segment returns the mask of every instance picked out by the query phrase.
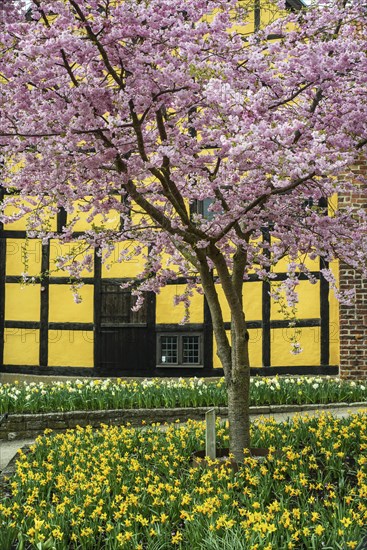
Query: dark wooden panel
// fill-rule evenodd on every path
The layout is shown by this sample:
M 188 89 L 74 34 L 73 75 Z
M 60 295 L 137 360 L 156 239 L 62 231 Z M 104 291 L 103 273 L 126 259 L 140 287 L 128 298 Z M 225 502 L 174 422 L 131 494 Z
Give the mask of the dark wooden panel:
M 141 308 L 137 311 L 131 311 L 136 299 L 131 294 L 130 290 L 121 288 L 118 284 L 108 283 L 102 280 L 101 294 L 101 323 L 124 323 L 143 324 L 147 322 L 147 301 L 145 300 Z
M 48 366 L 48 330 L 49 308 L 49 281 L 47 276 L 43 275 L 41 290 L 40 305 L 40 345 L 39 358 L 40 366 L 44 367 Z M 50 251 L 49 242 L 42 245 L 41 272 L 43 274 L 48 273 L 50 262 Z
M 63 228 L 66 226 L 67 220 L 67 214 L 66 210 L 62 207 L 61 207 L 57 214 L 57 232 L 60 233 L 61 233 Z
M 101 276 L 102 268 L 101 259 L 99 255 L 95 249 L 94 256 L 94 367 L 97 373 L 99 372 L 101 355 L 100 347 L 101 341 L 101 337 L 100 333 L 101 327 Z
M 203 362 L 204 368 L 213 368 L 213 346 L 214 340 L 212 319 L 208 303 L 204 295 L 204 319 L 203 342 Z
M 330 318 L 329 295 L 329 284 L 323 276 L 321 276 L 320 281 L 320 308 L 321 324 L 320 351 L 320 359 L 321 365 L 329 365 L 330 356 Z M 320 262 L 320 268 L 329 268 L 328 264 L 321 259 Z
M 16 328 L 23 329 L 21 328 L 28 329 L 39 329 L 40 325 L 40 323 L 36 321 L 20 321 L 6 320 L 5 323 L 5 327 L 8 328 Z
M 203 323 L 193 323 L 191 324 L 186 324 L 182 325 L 176 324 L 156 324 L 156 332 L 171 332 L 180 333 L 201 332 L 203 329 Z
M 260 0 L 254 0 L 254 29 L 255 31 L 259 31 L 261 26 L 261 11 Z
M 156 302 L 154 293 L 147 293 L 142 307 L 137 312 L 130 310 L 135 301 L 129 289 L 122 289 L 119 282 L 99 278 L 100 285 L 99 297 L 96 301 L 98 323 L 95 328 L 96 332 L 95 337 L 98 341 L 98 359 L 96 363 L 98 373 L 112 376 L 122 372 L 134 376 L 143 373 L 152 373 L 155 366 L 155 312 Z
M 271 290 L 269 281 L 263 281 L 262 284 L 262 365 L 266 367 L 271 366 L 271 327 L 270 323 L 271 315 L 271 305 L 270 290 Z M 263 229 L 263 240 L 264 244 L 270 244 L 270 235 L 268 229 Z M 270 257 L 269 250 L 265 247 L 264 253 L 269 259 Z
M 89 331 L 93 331 L 94 327 L 94 323 L 89 323 L 67 322 L 50 322 L 48 326 L 50 330 L 56 330 Z
M 126 327 L 121 329 L 115 328 L 108 329 L 101 327 L 100 332 L 100 351 L 99 372 L 105 374 L 112 375 L 121 370 L 128 372 L 132 375 L 139 375 L 139 371 L 152 371 L 155 365 L 155 357 L 150 346 L 146 327 L 137 328 L 135 327 Z

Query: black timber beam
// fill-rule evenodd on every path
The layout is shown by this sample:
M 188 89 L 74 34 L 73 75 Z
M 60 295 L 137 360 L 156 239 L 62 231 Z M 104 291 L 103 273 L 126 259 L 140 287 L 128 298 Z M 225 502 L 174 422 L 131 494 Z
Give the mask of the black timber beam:
M 4 239 L 0 239 L 0 369 L 3 365 L 4 349 L 4 344 L 5 340 L 4 336 L 5 332 L 5 287 L 6 265 L 6 242 Z M 4 197 L 4 189 L 0 186 L 0 202 L 2 202 Z M 4 223 L 0 222 L 0 237 L 3 233 L 3 224 Z
M 50 263 L 50 249 L 49 242 L 42 245 L 41 270 L 42 274 L 40 304 L 40 344 L 39 359 L 41 367 L 48 367 L 48 332 L 49 310 L 49 282 L 48 275 Z

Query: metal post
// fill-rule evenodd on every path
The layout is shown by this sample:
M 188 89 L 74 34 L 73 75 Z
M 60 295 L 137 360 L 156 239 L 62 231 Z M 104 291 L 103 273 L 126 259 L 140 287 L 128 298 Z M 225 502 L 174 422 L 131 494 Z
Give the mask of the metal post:
M 216 437 L 215 416 L 215 412 L 214 407 L 206 412 L 205 416 L 206 424 L 206 456 L 214 460 L 216 457 Z

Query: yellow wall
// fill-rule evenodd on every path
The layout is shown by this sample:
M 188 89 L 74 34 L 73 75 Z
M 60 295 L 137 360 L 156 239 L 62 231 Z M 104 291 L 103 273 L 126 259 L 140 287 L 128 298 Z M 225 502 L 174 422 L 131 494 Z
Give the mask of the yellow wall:
M 261 329 L 249 329 L 249 355 L 250 363 L 251 367 L 262 367 L 262 333 Z M 214 338 L 213 353 L 213 368 L 222 368 L 220 361 L 217 355 L 217 346 Z M 231 336 L 230 331 L 227 331 L 227 336 L 231 342 Z
M 49 290 L 49 322 L 58 322 L 93 323 L 93 300 L 94 290 L 92 285 L 84 285 L 78 292 L 82 299 L 82 303 L 76 303 L 74 300 L 70 285 L 50 285 Z
M 4 340 L 4 364 L 13 365 L 33 365 L 37 366 L 39 363 L 39 330 L 34 329 L 16 328 L 5 329 Z
M 55 239 L 50 239 L 50 276 L 55 277 L 64 277 L 68 276 L 68 272 L 57 268 L 57 261 L 59 257 L 64 257 L 70 255 L 77 258 L 77 260 L 81 258 L 83 254 L 94 254 L 94 251 L 89 248 L 86 244 L 81 241 L 69 243 L 61 243 Z M 93 260 L 91 270 L 85 268 L 80 272 L 81 277 L 92 277 L 94 273 L 93 268 Z
M 243 296 L 243 300 L 245 316 L 247 321 L 261 320 L 262 312 L 262 282 L 248 282 L 244 285 Z M 229 307 L 226 301 L 223 290 L 220 285 L 216 285 L 216 289 L 218 294 L 220 303 L 223 310 L 223 317 L 225 322 L 230 322 L 231 318 Z
M 12 283 L 12 284 L 5 284 L 5 320 L 22 321 L 39 321 L 40 317 L 40 285 L 29 285 L 23 286 L 19 284 Z
M 329 325 L 330 333 L 330 365 L 339 365 L 340 361 L 340 343 L 339 328 L 340 324 L 339 313 L 339 303 L 333 291 L 330 291 L 329 295 L 330 321 Z M 336 280 L 337 284 L 339 283 L 339 265 L 337 261 L 335 261 L 330 264 L 330 267 Z
M 93 367 L 93 332 L 89 331 L 63 330 L 50 330 L 48 339 L 49 357 L 49 366 L 91 367 Z
M 92 207 L 87 213 L 81 209 L 84 206 L 89 208 L 93 198 L 91 197 L 86 197 L 84 201 L 79 201 L 75 203 L 75 209 L 73 213 L 68 213 L 67 218 L 67 223 L 72 223 L 75 219 L 75 224 L 73 227 L 73 231 L 84 231 L 90 229 L 91 221 L 95 226 L 115 230 L 119 228 L 119 216 L 117 211 L 110 210 L 105 216 L 98 214 L 92 220 L 90 219 L 93 211 Z
M 121 255 L 127 250 L 128 254 L 132 249 L 132 244 L 125 242 L 123 243 L 117 243 L 111 255 L 102 266 L 102 277 L 107 278 L 133 278 L 143 271 L 144 267 L 144 261 L 143 256 L 133 257 L 130 259 L 125 259 L 120 262 L 118 261 Z
M 295 355 L 291 353 L 291 347 L 292 337 L 294 330 L 290 328 L 280 329 L 271 329 L 271 366 L 299 366 L 303 365 L 312 366 L 320 366 L 320 327 L 308 327 L 299 329 L 300 331 L 298 340 L 304 352 Z
M 16 221 L 4 224 L 4 229 L 9 230 L 25 231 L 25 230 L 29 229 L 29 223 L 31 215 L 28 213 L 23 216 L 23 217 Z M 51 231 L 56 231 L 56 215 L 51 213 L 50 209 L 41 206 L 41 213 L 42 219 L 47 220 L 44 223 L 44 228 L 47 224 L 47 229 Z M 5 208 L 5 216 L 11 216 L 16 215 L 20 212 L 16 205 L 12 205 Z M 25 197 L 19 197 L 18 204 L 24 204 L 32 209 L 37 207 Z M 32 227 L 32 229 L 41 229 L 41 226 L 36 227 Z
M 312 260 L 308 256 L 303 254 L 298 259 L 299 262 L 304 264 L 305 267 L 311 271 L 318 271 L 320 267 L 319 259 Z M 276 265 L 274 266 L 273 270 L 275 273 L 284 272 L 288 272 L 288 265 L 290 261 L 289 257 L 285 256 L 285 257 L 278 261 Z
M 296 308 L 296 319 L 313 318 L 318 318 L 320 315 L 320 283 L 318 282 L 312 285 L 309 281 L 300 281 L 297 290 L 299 298 Z M 286 319 L 280 308 L 280 305 L 272 297 L 271 304 L 271 318 L 277 320 Z
M 156 323 L 170 324 L 173 323 L 179 323 L 183 320 L 185 313 L 184 305 L 181 303 L 175 306 L 174 305 L 174 297 L 183 293 L 185 289 L 186 285 L 169 285 L 161 290 L 156 299 Z M 194 293 L 191 302 L 189 323 L 203 323 L 203 309 L 204 305 L 203 296 L 197 293 Z
M 41 268 L 42 246 L 41 241 L 36 239 L 6 239 L 6 275 L 11 276 L 19 276 L 26 270 L 29 275 L 34 276 L 39 275 Z M 27 258 L 27 265 L 25 265 L 24 261 L 25 255 Z
M 273 22 L 282 15 L 285 15 L 286 11 L 281 11 L 274 0 L 261 0 L 261 26 L 263 27 Z

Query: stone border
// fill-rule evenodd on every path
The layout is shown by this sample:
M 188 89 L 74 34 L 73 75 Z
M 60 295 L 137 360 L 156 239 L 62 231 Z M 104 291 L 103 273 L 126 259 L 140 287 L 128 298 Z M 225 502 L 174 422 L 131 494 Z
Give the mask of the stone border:
M 104 410 L 78 411 L 59 412 L 32 414 L 9 414 L 8 418 L 0 425 L 0 440 L 7 441 L 32 438 L 43 433 L 45 429 L 50 429 L 56 432 L 60 432 L 80 426 L 84 427 L 88 425 L 97 428 L 100 424 L 121 425 L 129 423 L 133 426 L 141 426 L 143 422 L 148 424 L 157 423 L 172 423 L 177 421 L 184 422 L 190 419 L 195 420 L 203 420 L 207 411 L 214 408 L 218 417 L 226 418 L 228 414 L 228 407 L 186 407 L 182 408 L 166 409 L 162 408 L 154 409 L 126 409 Z M 367 402 L 359 402 L 355 403 L 339 403 L 296 405 L 277 405 L 250 407 L 251 416 L 294 413 L 317 410 L 326 410 L 344 408 L 367 408 Z

